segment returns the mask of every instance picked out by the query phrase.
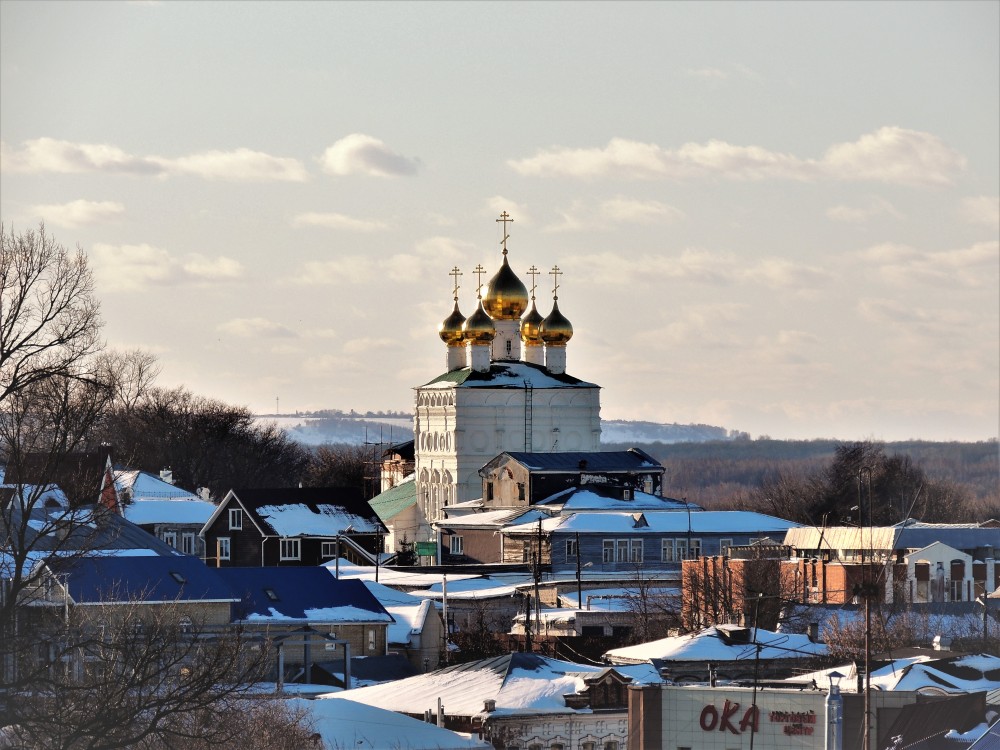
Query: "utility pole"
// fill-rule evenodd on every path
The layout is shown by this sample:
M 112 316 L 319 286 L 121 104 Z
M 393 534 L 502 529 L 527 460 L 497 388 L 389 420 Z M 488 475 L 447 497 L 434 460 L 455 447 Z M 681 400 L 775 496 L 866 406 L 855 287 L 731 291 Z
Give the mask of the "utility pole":
M 582 591 L 581 568 L 581 561 L 580 538 L 579 532 L 577 532 L 575 536 L 576 562 L 576 572 L 578 599 L 578 609 L 582 609 Z M 985 629 L 984 631 L 984 641 L 985 639 Z
M 540 600 L 541 561 L 542 529 L 542 518 L 538 518 L 537 533 L 537 548 L 535 558 L 534 583 L 535 612 L 536 622 L 536 632 L 541 633 Z

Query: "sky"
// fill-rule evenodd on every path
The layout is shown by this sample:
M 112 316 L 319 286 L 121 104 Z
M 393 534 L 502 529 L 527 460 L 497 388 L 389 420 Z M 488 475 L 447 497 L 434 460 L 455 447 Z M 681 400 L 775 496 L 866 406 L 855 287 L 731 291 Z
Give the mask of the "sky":
M 567 348 L 567 372 L 602 387 L 602 418 L 714 425 L 772 438 L 983 440 L 997 437 L 1000 410 L 1000 2 L 695 3 L 37 2 L 0 1 L 0 214 L 8 232 L 44 225 L 61 243 L 87 251 L 111 348 L 145 348 L 159 358 L 161 386 L 179 386 L 266 413 L 320 409 L 413 410 L 414 388 L 441 374 L 447 360 L 436 327 L 452 310 L 452 266 L 461 268 L 460 309 L 474 311 L 477 263 L 493 274 L 501 262 L 501 211 L 510 213 L 509 263 L 527 284 L 529 266 L 540 268 L 536 296 L 543 316 L 551 309 L 553 265 L 560 267 L 559 306 L 576 330 Z

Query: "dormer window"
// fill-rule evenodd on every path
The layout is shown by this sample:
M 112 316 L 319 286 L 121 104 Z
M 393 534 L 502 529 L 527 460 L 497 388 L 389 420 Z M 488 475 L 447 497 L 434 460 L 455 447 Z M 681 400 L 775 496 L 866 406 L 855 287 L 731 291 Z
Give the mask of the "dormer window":
M 243 513 L 242 509 L 236 508 L 229 509 L 229 530 L 242 530 L 243 524 Z
M 271 588 L 265 588 L 264 591 L 265 594 L 270 601 L 278 601 L 279 598 L 275 591 Z

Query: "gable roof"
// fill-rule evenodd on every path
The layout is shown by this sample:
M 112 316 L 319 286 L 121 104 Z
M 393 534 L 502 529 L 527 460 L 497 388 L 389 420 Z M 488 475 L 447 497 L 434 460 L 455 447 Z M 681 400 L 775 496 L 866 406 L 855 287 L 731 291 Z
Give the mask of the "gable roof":
M 149 554 L 170 556 L 178 554 L 175 549 L 114 512 L 97 506 L 75 508 L 71 510 L 35 508 L 28 517 L 25 543 L 28 548 L 43 554 L 53 550 L 109 552 L 123 550 L 143 550 Z M 19 525 L 23 516 L 20 510 L 16 508 L 11 512 L 11 522 L 15 527 Z
M 235 594 L 238 601 L 237 619 L 249 623 L 255 622 L 358 623 L 393 623 L 392 617 L 360 580 L 337 580 L 325 567 L 220 567 L 217 572 Z
M 676 499 L 649 494 L 641 491 L 633 492 L 631 501 L 622 498 L 620 489 L 598 484 L 586 484 L 565 489 L 539 501 L 534 505 L 561 506 L 563 515 L 578 511 L 591 510 L 616 510 L 624 512 L 633 512 L 637 510 L 700 512 L 704 510 L 701 506 L 694 503 L 685 503 Z
M 503 452 L 485 465 L 480 473 L 503 463 L 506 457 L 519 463 L 531 472 L 570 473 L 574 474 L 590 472 L 620 473 L 657 471 L 662 474 L 665 470 L 661 463 L 639 449 L 634 448 L 624 451 L 564 452 L 560 453 L 538 452 Z
M 632 512 L 580 512 L 542 520 L 543 531 L 554 533 L 589 533 L 624 534 L 630 533 L 647 534 L 692 534 L 760 534 L 784 531 L 798 527 L 797 523 L 750 511 L 703 511 L 688 513 L 674 510 L 664 512 L 650 513 L 645 517 L 648 527 L 636 528 Z M 537 533 L 537 524 L 516 524 L 503 529 L 503 534 L 518 535 Z
M 753 628 L 738 628 L 734 626 L 713 626 L 694 633 L 661 639 L 656 641 L 610 650 L 604 654 L 604 659 L 611 664 L 626 664 L 650 661 L 664 662 L 710 661 L 715 662 L 754 661 L 757 649 L 753 642 Z M 827 654 L 827 645 L 811 642 L 807 636 L 785 633 L 778 633 L 758 628 L 756 632 L 757 643 L 762 645 L 759 658 L 763 660 L 802 658 Z
M 416 479 L 410 479 L 386 490 L 367 502 L 381 521 L 386 522 L 405 510 L 416 505 L 417 500 Z
M 376 513 L 364 498 L 361 490 L 350 487 L 314 488 L 232 489 L 226 496 L 205 524 L 203 532 L 207 530 L 225 510 L 235 502 L 245 511 L 262 536 L 292 537 L 297 536 L 336 536 L 350 530 L 355 533 L 375 533 L 383 529 Z
M 216 570 L 205 566 L 198 558 L 183 555 L 123 557 L 117 556 L 86 556 L 69 559 L 50 559 L 45 565 L 58 576 L 67 576 L 70 597 L 76 605 L 132 602 L 151 603 L 165 603 L 179 601 L 194 602 L 198 601 L 231 602 L 238 600 Z
M 492 715 L 507 713 L 552 713 L 573 714 L 577 711 L 566 706 L 564 695 L 583 691 L 587 686 L 585 680 L 606 671 L 606 665 L 594 666 L 565 662 L 536 654 L 512 653 L 506 655 L 452 666 L 384 685 L 370 686 L 328 696 L 331 700 L 343 697 L 370 705 L 410 714 L 420 714 L 440 696 L 449 715 L 476 716 L 484 712 L 484 700 L 495 700 L 497 709 Z M 651 668 L 648 676 L 656 678 Z

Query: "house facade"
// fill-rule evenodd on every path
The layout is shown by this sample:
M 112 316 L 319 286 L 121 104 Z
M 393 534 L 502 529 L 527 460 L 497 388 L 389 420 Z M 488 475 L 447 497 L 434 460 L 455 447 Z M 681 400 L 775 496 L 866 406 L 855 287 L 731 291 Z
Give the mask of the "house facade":
M 215 567 L 286 566 L 315 566 L 342 556 L 354 562 L 374 563 L 376 549 L 380 550 L 385 531 L 377 516 L 359 491 L 349 488 L 281 488 L 271 489 L 230 490 L 200 531 L 205 543 L 205 562 Z

